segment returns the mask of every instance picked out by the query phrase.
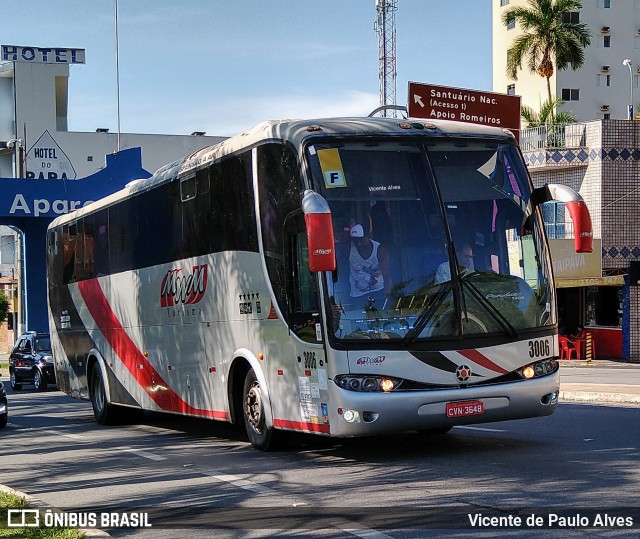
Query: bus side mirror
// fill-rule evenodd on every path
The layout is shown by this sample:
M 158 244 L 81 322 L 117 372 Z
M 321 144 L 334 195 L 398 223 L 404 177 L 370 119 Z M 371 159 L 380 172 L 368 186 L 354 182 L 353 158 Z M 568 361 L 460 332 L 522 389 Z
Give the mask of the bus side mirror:
M 302 208 L 305 218 L 309 256 L 309 266 L 311 272 L 328 271 L 334 271 L 336 268 L 335 245 L 331 213 L 327 202 L 321 195 L 311 190 L 305 190 L 302 201 Z
M 540 188 L 534 189 L 531 199 L 534 208 L 540 204 L 553 200 L 563 202 L 568 210 L 574 225 L 574 245 L 576 253 L 589 253 L 593 252 L 593 241 L 592 222 L 588 208 L 582 197 L 574 190 L 564 185 L 558 184 L 548 184 Z

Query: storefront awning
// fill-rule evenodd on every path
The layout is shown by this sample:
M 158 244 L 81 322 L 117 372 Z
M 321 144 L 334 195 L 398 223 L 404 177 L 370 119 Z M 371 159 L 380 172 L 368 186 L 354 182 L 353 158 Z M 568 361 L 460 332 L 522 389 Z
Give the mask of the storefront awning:
M 613 276 L 600 276 L 566 279 L 559 278 L 555 280 L 556 288 L 585 287 L 596 286 L 624 286 L 624 275 L 615 275 Z

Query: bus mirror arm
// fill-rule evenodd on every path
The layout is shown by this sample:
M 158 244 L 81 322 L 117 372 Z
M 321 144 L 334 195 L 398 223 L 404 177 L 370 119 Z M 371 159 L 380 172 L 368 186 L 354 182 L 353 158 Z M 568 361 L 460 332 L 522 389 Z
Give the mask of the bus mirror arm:
M 584 200 L 581 195 L 572 189 L 562 184 L 546 184 L 542 187 L 534 189 L 531 196 L 531 202 L 533 209 L 545 202 L 556 201 L 564 203 L 569 212 L 574 225 L 574 244 L 576 252 L 581 253 L 591 253 L 593 250 L 593 241 L 592 222 L 588 208 Z

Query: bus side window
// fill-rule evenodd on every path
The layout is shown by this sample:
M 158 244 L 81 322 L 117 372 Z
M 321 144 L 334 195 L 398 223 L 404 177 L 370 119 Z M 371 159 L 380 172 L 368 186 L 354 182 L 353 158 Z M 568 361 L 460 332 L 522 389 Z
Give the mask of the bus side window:
M 316 331 L 316 325 L 320 320 L 319 315 L 318 296 L 316 284 L 316 278 L 310 271 L 306 231 L 302 214 L 300 214 L 287 220 L 285 227 L 287 231 L 287 286 L 289 299 L 288 303 L 289 309 L 289 322 L 291 330 L 302 340 L 314 343 L 318 342 Z
M 316 312 L 318 309 L 317 292 L 313 275 L 309 269 L 309 256 L 306 232 L 296 234 L 296 266 L 294 270 L 296 278 L 294 284 L 294 295 L 295 299 L 294 310 L 301 312 Z

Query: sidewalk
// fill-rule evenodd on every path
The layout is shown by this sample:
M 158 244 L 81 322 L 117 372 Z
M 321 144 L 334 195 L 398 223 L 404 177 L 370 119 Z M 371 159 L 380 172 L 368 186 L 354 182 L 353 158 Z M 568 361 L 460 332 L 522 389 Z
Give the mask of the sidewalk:
M 571 383 L 561 382 L 559 400 L 563 402 L 578 402 L 598 404 L 640 404 L 640 384 L 606 384 L 584 383 Z M 632 363 L 616 360 L 609 360 L 600 359 L 587 362 L 583 360 L 563 360 L 559 361 L 561 369 L 583 368 L 632 369 L 640 369 L 640 363 Z

